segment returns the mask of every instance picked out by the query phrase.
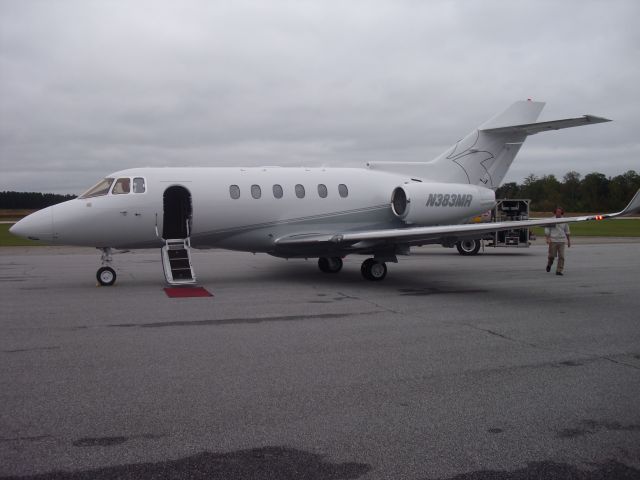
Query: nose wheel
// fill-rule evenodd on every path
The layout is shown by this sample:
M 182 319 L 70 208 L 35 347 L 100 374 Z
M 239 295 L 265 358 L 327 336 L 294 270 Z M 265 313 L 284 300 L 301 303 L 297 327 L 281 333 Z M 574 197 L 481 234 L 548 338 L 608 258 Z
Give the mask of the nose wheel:
M 387 272 L 387 268 L 385 263 L 377 260 L 373 258 L 369 258 L 363 262 L 361 268 L 361 272 L 364 278 L 373 281 L 379 281 L 383 280 L 386 276 Z
M 106 248 L 98 248 L 102 252 L 101 256 L 101 260 L 102 266 L 97 271 L 96 276 L 98 283 L 102 286 L 112 286 L 115 282 L 117 277 L 115 270 L 111 266 L 113 249 L 108 247 Z
M 102 267 L 97 270 L 96 278 L 100 285 L 105 286 L 110 286 L 114 284 L 116 280 L 116 273 L 114 269 L 110 267 Z

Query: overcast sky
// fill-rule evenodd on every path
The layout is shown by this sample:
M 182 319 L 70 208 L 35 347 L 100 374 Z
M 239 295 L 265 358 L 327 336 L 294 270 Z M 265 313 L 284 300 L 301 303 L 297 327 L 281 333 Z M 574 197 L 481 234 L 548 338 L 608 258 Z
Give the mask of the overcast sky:
M 615 122 L 536 135 L 528 139 L 504 181 L 520 181 L 528 174 L 554 174 L 560 179 L 568 170 L 616 175 L 640 167 L 640 4 L 637 0 L 577 1 L 219 1 L 60 1 L 0 0 L 0 190 L 79 193 L 112 171 L 139 166 L 305 165 L 358 166 L 370 160 L 428 161 L 511 102 L 528 98 L 548 102 L 540 121 L 592 113 L 610 118 Z

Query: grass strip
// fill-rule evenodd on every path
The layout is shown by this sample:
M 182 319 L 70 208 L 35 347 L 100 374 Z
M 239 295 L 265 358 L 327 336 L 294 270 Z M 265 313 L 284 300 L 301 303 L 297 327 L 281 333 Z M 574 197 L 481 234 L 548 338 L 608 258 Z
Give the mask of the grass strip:
M 614 237 L 640 237 L 640 219 L 611 219 L 613 220 L 593 221 L 573 223 L 569 224 L 572 236 Z M 536 235 L 540 236 L 544 236 L 544 228 L 540 227 L 534 227 L 533 230 Z
M 28 240 L 14 235 L 9 232 L 9 228 L 13 225 L 11 224 L 0 224 L 0 246 L 42 246 L 46 245 L 44 242 Z

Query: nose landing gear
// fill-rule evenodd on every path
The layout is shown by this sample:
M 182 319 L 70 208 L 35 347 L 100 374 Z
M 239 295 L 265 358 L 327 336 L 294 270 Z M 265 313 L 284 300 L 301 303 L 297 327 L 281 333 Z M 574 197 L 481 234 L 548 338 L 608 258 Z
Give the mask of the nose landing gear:
M 113 268 L 109 267 L 100 267 L 97 272 L 96 277 L 100 285 L 105 286 L 110 286 L 114 284 L 116 279 L 116 274 Z
M 111 286 L 115 283 L 117 276 L 115 270 L 111 267 L 112 259 L 112 249 L 108 247 L 106 248 L 98 248 L 102 251 L 101 260 L 102 266 L 97 271 L 96 276 L 98 283 L 102 286 Z

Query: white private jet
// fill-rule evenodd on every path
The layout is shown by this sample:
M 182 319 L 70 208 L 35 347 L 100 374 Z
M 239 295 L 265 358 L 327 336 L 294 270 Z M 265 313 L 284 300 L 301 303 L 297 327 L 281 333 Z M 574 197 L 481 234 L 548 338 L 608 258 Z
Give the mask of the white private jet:
M 545 103 L 521 100 L 478 127 L 431 162 L 371 162 L 362 168 L 295 168 L 273 167 L 249 168 L 134 168 L 113 173 L 77 198 L 36 212 L 19 221 L 10 230 L 13 234 L 54 244 L 98 247 L 102 252 L 102 265 L 97 272 L 97 281 L 104 286 L 115 284 L 116 273 L 112 266 L 112 254 L 117 249 L 161 248 L 163 268 L 167 282 L 174 285 L 194 283 L 195 279 L 190 253 L 191 249 L 219 248 L 264 253 L 283 258 L 318 258 L 319 269 L 327 273 L 340 272 L 345 255 L 360 254 L 370 256 L 362 263 L 361 272 L 366 279 L 380 281 L 387 275 L 386 261 L 397 262 L 397 255 L 408 255 L 411 245 L 440 244 L 448 246 L 478 238 L 491 231 L 611 218 L 640 210 L 640 191 L 622 212 L 604 215 L 481 224 L 464 224 L 465 220 L 489 210 L 495 203 L 495 191 L 527 136 L 545 131 L 610 121 L 592 115 L 535 123 Z

